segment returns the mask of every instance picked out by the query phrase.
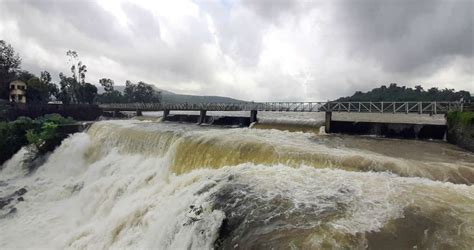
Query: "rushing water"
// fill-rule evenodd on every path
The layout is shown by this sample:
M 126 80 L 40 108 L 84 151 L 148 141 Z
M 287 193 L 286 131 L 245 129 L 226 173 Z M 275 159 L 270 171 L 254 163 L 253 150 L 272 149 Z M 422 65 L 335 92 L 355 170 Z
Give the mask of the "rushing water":
M 117 248 L 192 249 L 222 248 L 227 249 L 269 248 L 280 249 L 362 248 L 381 249 L 406 249 L 416 247 L 420 249 L 471 249 L 474 244 L 474 171 L 474 155 L 442 142 L 400 140 L 243 128 L 223 128 L 132 120 L 97 122 L 85 133 L 78 133 L 69 137 L 49 157 L 45 164 L 32 173 L 27 173 L 20 164 L 25 150 L 21 151 L 5 164 L 0 174 L 0 197 L 7 196 L 24 187 L 27 191 L 23 196 L 24 201 L 13 202 L 0 211 L 0 248 L 81 248 L 94 249 Z M 14 206 L 16 211 L 9 213 Z

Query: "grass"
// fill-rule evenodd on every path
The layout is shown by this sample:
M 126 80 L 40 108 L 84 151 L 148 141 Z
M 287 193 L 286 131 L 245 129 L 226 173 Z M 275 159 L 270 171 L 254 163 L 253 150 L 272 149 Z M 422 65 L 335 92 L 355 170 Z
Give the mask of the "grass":
M 474 126 L 474 112 L 461 112 L 457 111 L 455 112 L 450 112 L 447 117 L 448 123 L 451 126 L 455 126 L 459 125 L 464 126 Z

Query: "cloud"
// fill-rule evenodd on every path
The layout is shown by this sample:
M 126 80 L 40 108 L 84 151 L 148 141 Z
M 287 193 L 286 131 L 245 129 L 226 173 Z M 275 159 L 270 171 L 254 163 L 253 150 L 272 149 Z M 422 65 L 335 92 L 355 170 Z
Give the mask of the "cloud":
M 472 12 L 474 8 L 474 1 L 464 0 L 449 1 L 431 0 L 405 1 L 386 0 L 384 1 L 368 0 L 366 1 L 349 1 L 337 4 L 338 11 L 336 17 L 341 20 L 340 25 L 345 34 L 344 38 L 349 42 L 348 46 L 352 54 L 374 60 L 382 65 L 386 71 L 419 74 L 420 71 L 426 74 L 431 73 L 451 62 L 454 57 L 459 56 L 472 58 L 474 49 L 473 45 L 474 19 Z
M 365 90 L 393 82 L 410 86 L 421 83 L 430 86 L 447 87 L 474 91 L 473 48 L 474 35 L 472 10 L 474 1 L 465 0 L 449 1 L 367 0 L 345 1 L 237 1 L 171 1 L 167 2 L 142 0 L 62 1 L 0 0 L 0 37 L 13 45 L 23 58 L 23 68 L 38 74 L 40 70 L 47 70 L 55 74 L 69 71 L 64 52 L 70 49 L 78 51 L 82 61 L 89 66 L 87 80 L 94 83 L 103 77 L 113 78 L 120 85 L 128 79 L 135 81 L 143 80 L 164 89 L 190 94 L 223 95 L 250 100 L 326 100 L 348 95 L 357 90 Z

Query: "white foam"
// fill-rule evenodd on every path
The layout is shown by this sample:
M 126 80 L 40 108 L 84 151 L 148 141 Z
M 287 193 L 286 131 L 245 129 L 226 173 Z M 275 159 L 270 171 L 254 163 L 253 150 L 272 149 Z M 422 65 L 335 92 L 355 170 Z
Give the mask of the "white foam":
M 25 202 L 17 203 L 18 213 L 0 220 L 0 249 L 21 248 L 87 248 L 92 249 L 115 248 L 208 249 L 212 248 L 225 215 L 223 211 L 213 209 L 213 195 L 227 184 L 230 176 L 239 176 L 235 181 L 250 188 L 263 199 L 279 196 L 291 201 L 295 206 L 286 212 L 290 213 L 301 206 L 336 209 L 338 204 L 344 204 L 344 216 L 328 221 L 327 225 L 335 230 L 349 234 L 378 230 L 391 219 L 400 217 L 404 208 L 419 198 L 429 199 L 442 191 L 449 197 L 456 195 L 467 201 L 474 199 L 474 190 L 469 186 L 436 182 L 420 178 L 405 178 L 389 173 L 362 173 L 331 169 L 316 169 L 309 167 L 292 168 L 282 165 L 268 166 L 249 163 L 217 169 L 200 169 L 178 176 L 167 171 L 173 159 L 173 147 L 167 154 L 153 155 L 143 152 L 122 152 L 117 144 L 105 144 L 98 134 L 78 133 L 65 140 L 36 173 L 9 181 L 9 185 L 16 187 L 26 186 Z M 248 129 L 232 130 L 203 130 L 189 132 L 193 134 L 220 136 L 230 139 L 250 139 L 266 131 L 255 132 Z M 287 132 L 273 131 L 262 137 L 277 144 L 287 141 Z M 115 126 L 123 126 L 133 129 L 153 129 L 149 127 L 136 127 L 134 122 L 109 122 L 103 123 L 111 129 Z M 195 222 L 190 217 L 190 205 L 203 207 L 203 212 Z M 294 141 L 288 143 L 298 145 L 310 137 L 302 133 L 290 134 Z M 14 158 L 1 173 L 9 169 L 16 174 Z M 473 209 L 462 202 L 452 209 Z M 412 192 L 423 186 L 424 194 Z M 321 221 L 310 221 L 314 227 Z M 101 149 L 100 155 L 91 151 Z M 206 187 L 211 187 L 200 193 Z
M 28 173 L 28 171 L 23 165 L 23 161 L 27 156 L 28 150 L 26 147 L 22 147 L 18 152 L 13 155 L 13 157 L 2 165 L 0 173 L 0 180 L 2 181 L 23 176 Z

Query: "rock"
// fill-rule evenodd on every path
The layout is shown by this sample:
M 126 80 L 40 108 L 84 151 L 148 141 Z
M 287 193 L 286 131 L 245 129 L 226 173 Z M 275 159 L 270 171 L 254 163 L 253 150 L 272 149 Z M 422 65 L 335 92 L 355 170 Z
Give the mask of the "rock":
M 189 220 L 182 225 L 186 226 L 189 225 L 193 223 L 202 219 L 203 208 L 200 206 L 191 205 L 190 208 L 190 210 L 186 216 L 188 219 Z
M 24 188 L 22 188 L 16 191 L 15 192 L 14 194 L 20 196 L 26 193 L 28 191 Z
M 13 199 L 10 197 L 3 197 L 1 198 L 0 199 L 0 209 L 2 209 L 9 204 L 10 204 L 10 203 Z
M 24 188 L 21 188 L 13 193 L 4 197 L 0 197 L 0 209 L 3 209 L 13 201 L 15 200 L 20 201 L 24 201 L 24 199 L 22 196 L 28 191 Z M 16 209 L 15 210 L 16 212 Z

